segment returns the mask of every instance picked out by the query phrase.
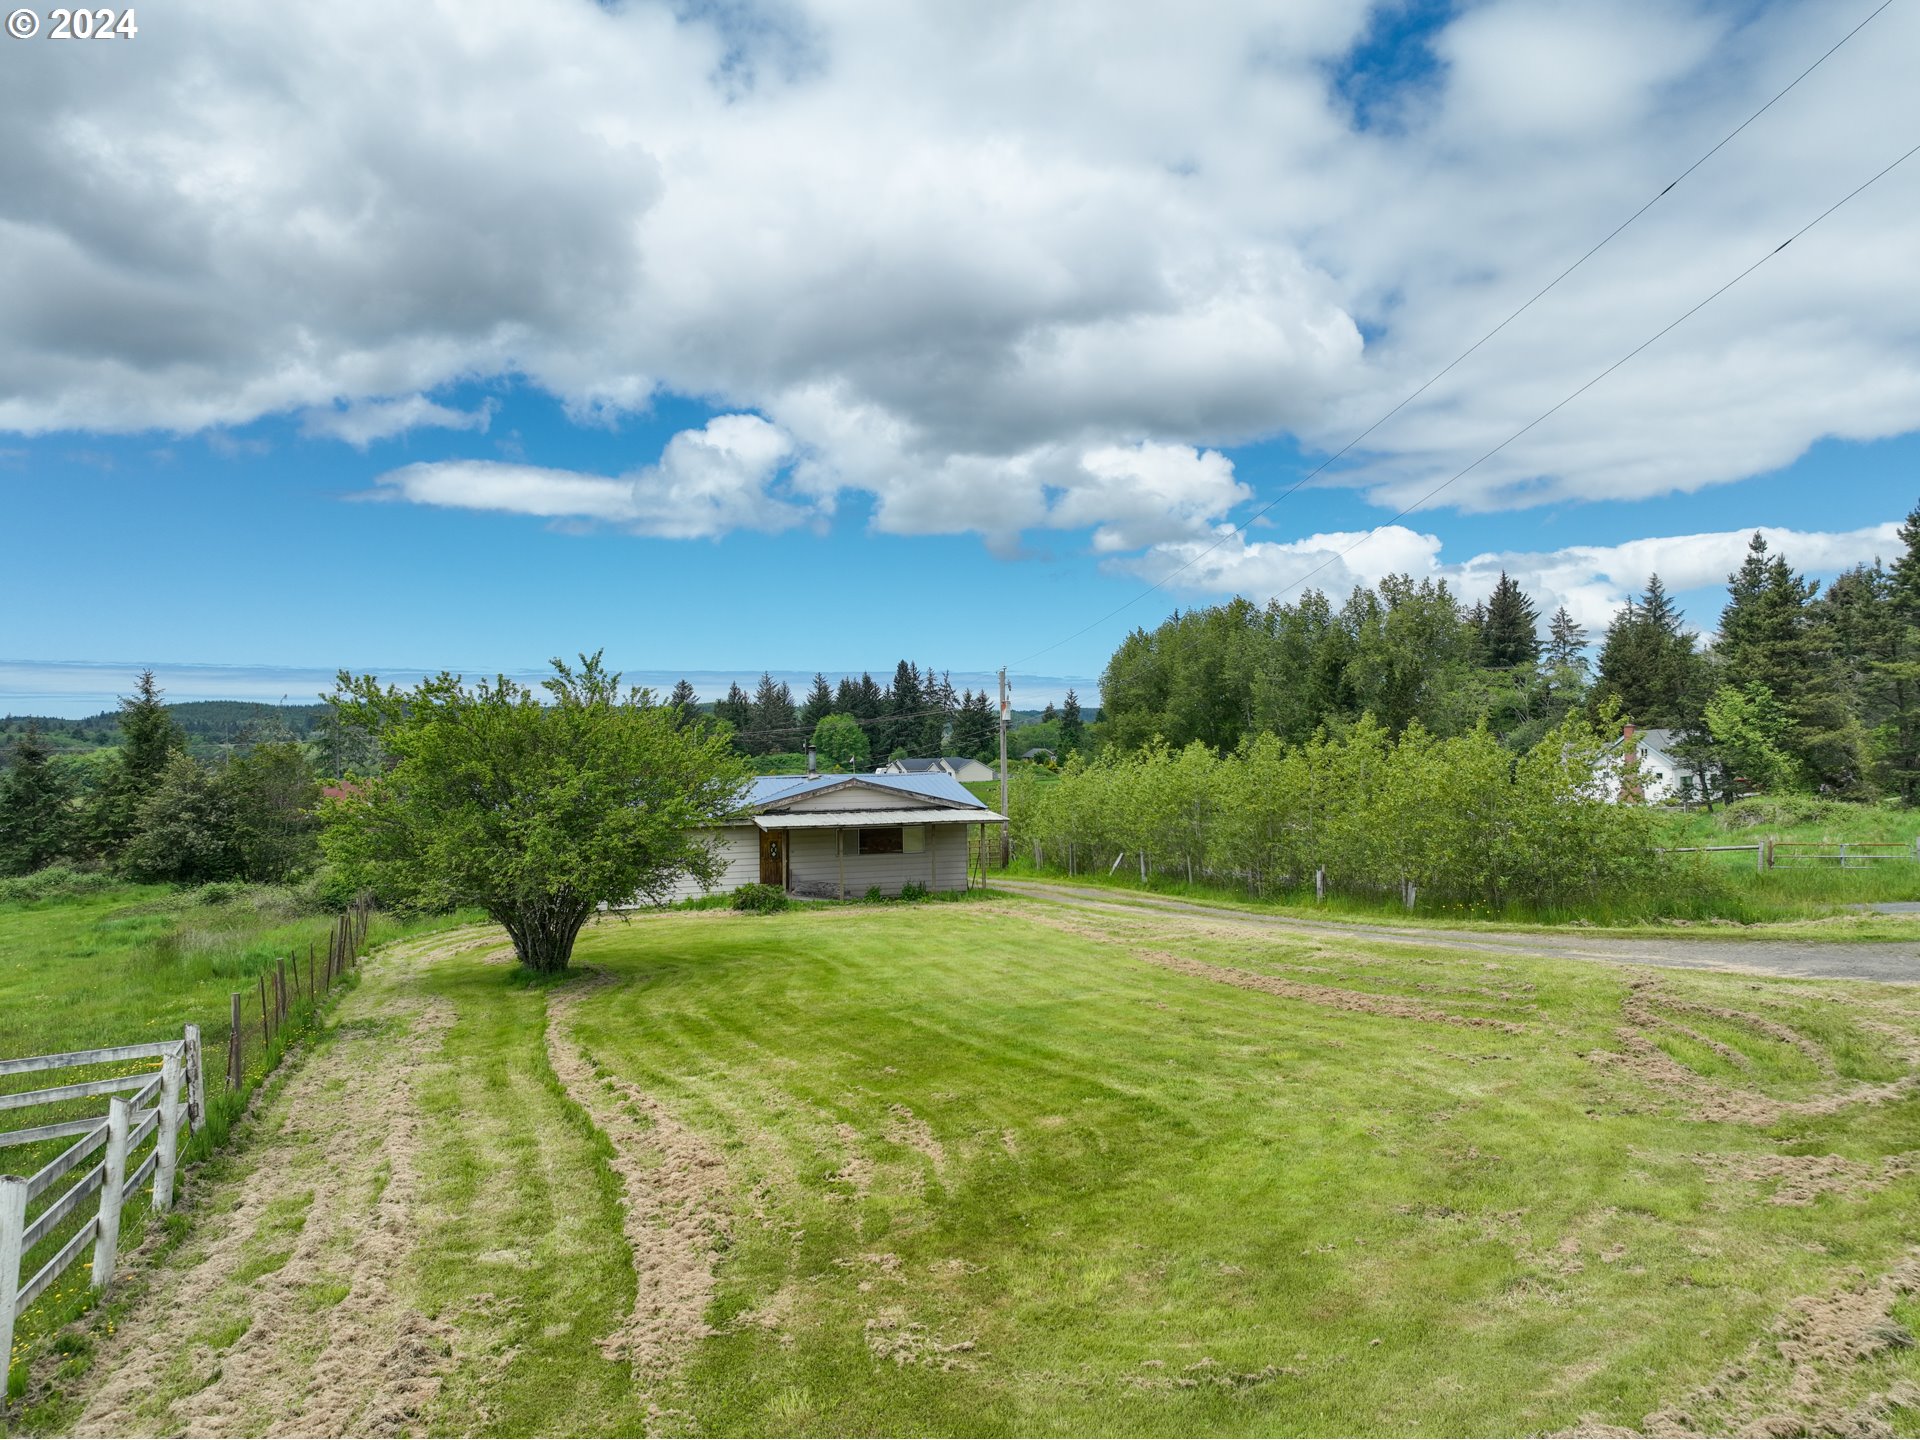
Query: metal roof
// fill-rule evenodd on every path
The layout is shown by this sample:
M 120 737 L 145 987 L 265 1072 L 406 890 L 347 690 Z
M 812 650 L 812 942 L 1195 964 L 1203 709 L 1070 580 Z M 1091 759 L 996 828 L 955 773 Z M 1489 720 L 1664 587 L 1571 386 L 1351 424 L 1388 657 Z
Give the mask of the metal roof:
M 752 817 L 754 825 L 761 830 L 780 830 L 802 828 L 856 828 L 913 824 L 963 824 L 1003 822 L 1007 818 L 982 806 L 978 808 L 924 808 L 854 810 L 830 812 L 811 811 L 782 814 L 759 814 Z
M 832 774 L 811 777 L 796 775 L 751 777 L 742 798 L 743 808 L 758 810 L 781 801 L 789 801 L 823 789 L 852 783 L 937 800 L 944 804 L 984 810 L 987 806 L 949 774 L 937 773 L 924 775 Z

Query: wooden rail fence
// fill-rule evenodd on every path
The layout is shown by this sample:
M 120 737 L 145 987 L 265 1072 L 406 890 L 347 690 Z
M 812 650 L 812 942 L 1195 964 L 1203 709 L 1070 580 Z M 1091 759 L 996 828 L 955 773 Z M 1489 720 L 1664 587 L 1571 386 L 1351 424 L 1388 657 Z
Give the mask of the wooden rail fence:
M 0 1061 L 0 1077 L 156 1058 L 160 1068 L 125 1076 L 84 1080 L 36 1090 L 0 1094 L 0 1113 L 106 1095 L 108 1112 L 0 1133 L 0 1147 L 34 1144 L 73 1135 L 80 1138 L 30 1176 L 0 1175 L 0 1354 L 10 1363 L 16 1317 L 92 1247 L 92 1286 L 98 1290 L 109 1284 L 115 1267 L 123 1203 L 151 1177 L 154 1211 L 171 1209 L 178 1158 L 180 1120 L 186 1118 L 191 1134 L 205 1122 L 205 1092 L 199 1027 L 188 1023 L 180 1039 Z M 97 1193 L 95 1210 L 32 1275 L 22 1275 L 22 1262 Z M 30 1207 L 103 1148 L 103 1158 L 29 1220 Z M 155 1144 L 128 1173 L 129 1161 L 150 1137 Z
M 1834 864 L 1841 868 L 1852 868 L 1883 861 L 1920 861 L 1920 837 L 1913 842 L 1805 841 L 1787 841 L 1768 839 L 1752 844 L 1666 847 L 1661 853 L 1754 853 L 1757 870 L 1763 873 L 1772 869 L 1811 865 Z
M 206 1124 L 207 1104 L 200 1026 L 188 1023 L 181 1038 L 0 1061 L 0 1077 L 155 1059 L 159 1069 L 115 1077 L 86 1079 L 32 1091 L 0 1092 L 0 1113 L 108 1096 L 107 1113 L 60 1119 L 0 1134 L 0 1149 L 77 1136 L 75 1143 L 27 1177 L 0 1173 L 0 1401 L 4 1401 L 17 1318 L 92 1247 L 91 1285 L 102 1290 L 114 1274 L 123 1204 L 151 1178 L 153 1211 L 171 1210 L 179 1152 L 179 1121 L 186 1117 L 191 1135 Z M 371 906 L 359 903 L 337 918 L 323 954 L 309 944 L 303 978 L 299 952 L 292 951 L 259 976 L 259 1027 L 245 1016 L 247 991 L 230 994 L 225 1080 L 229 1093 L 244 1090 L 248 1034 L 257 1033 L 264 1049 L 358 964 L 372 918 Z M 23 1264 L 97 1193 L 97 1208 L 36 1270 L 24 1275 Z M 59 1196 L 28 1215 L 49 1191 L 104 1148 L 105 1155 Z M 153 1145 L 128 1173 L 128 1165 L 150 1139 Z

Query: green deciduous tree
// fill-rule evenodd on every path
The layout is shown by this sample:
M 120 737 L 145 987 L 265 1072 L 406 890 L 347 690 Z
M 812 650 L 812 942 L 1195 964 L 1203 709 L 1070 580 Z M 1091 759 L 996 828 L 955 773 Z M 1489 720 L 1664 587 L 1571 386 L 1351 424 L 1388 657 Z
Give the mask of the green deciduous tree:
M 506 927 L 522 963 L 539 972 L 566 968 L 579 930 L 598 906 L 664 899 L 681 875 L 711 882 L 718 870 L 715 855 L 696 831 L 736 811 L 745 777 L 723 734 L 706 726 L 680 730 L 645 691 L 625 689 L 596 653 L 575 667 L 556 660 L 544 696 L 504 677 L 470 686 L 444 673 L 405 692 L 342 672 L 332 702 L 352 724 L 376 731 L 394 763 L 325 805 L 325 852 L 352 881 L 438 907 L 472 905 Z
M 1742 686 L 1720 686 L 1704 707 L 1704 726 L 1712 737 L 1720 765 L 1743 787 L 1766 791 L 1801 789 L 1805 779 L 1799 763 L 1788 747 L 1793 723 L 1770 689 L 1756 681 Z
M 858 720 L 848 714 L 830 713 L 817 723 L 812 733 L 812 742 L 821 761 L 855 773 L 869 769 L 871 751 L 868 736 Z

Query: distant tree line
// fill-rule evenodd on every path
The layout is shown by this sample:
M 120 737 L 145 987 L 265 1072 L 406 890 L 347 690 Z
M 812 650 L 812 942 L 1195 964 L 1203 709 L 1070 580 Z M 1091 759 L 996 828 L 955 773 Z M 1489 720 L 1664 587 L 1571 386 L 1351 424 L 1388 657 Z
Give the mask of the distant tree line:
M 1260 607 L 1244 599 L 1173 615 L 1154 631 L 1136 630 L 1116 650 L 1103 673 L 1099 746 L 1130 753 L 1158 738 L 1177 750 L 1197 741 L 1220 755 L 1263 733 L 1299 746 L 1320 733 L 1339 736 L 1368 716 L 1393 737 L 1415 725 L 1440 738 L 1465 735 L 1482 725 L 1513 752 L 1522 753 L 1574 712 L 1674 730 L 1696 794 L 1705 801 L 1749 789 L 1810 790 L 1859 797 L 1888 793 L 1920 800 L 1920 507 L 1899 529 L 1903 550 L 1890 562 L 1855 566 L 1824 587 L 1804 578 L 1756 532 L 1711 638 L 1690 631 L 1657 574 L 1616 614 L 1589 660 L 1589 635 L 1561 607 L 1541 626 L 1539 606 L 1504 572 L 1486 601 L 1467 605 L 1444 582 L 1393 576 L 1336 604 L 1320 591 Z
M 867 672 L 830 683 L 824 673 L 816 673 L 805 697 L 797 700 L 790 686 L 765 672 L 751 695 L 737 681 L 712 707 L 702 707 L 690 682 L 679 680 L 665 701 L 691 724 L 707 719 L 726 726 L 736 750 L 747 757 L 798 753 L 812 742 L 822 762 L 857 771 L 892 758 L 955 755 L 991 761 L 998 758 L 998 704 L 986 689 L 954 691 L 948 672 L 902 660 L 884 688 Z M 1012 754 L 1040 746 L 1063 755 L 1088 744 L 1087 724 L 1077 694 L 1071 691 L 1058 711 L 1050 703 L 1012 738 L 1025 741 Z
M 0 775 L 0 874 L 22 874 L 62 861 L 100 865 L 135 880 L 193 882 L 233 879 L 280 883 L 311 870 L 318 857 L 316 807 L 321 790 L 305 746 L 291 736 L 270 734 L 237 745 L 211 764 L 189 754 L 187 737 L 148 670 L 140 676 L 133 695 L 123 699 L 117 721 L 120 745 L 97 762 L 61 759 L 31 723 L 14 738 L 9 766 Z

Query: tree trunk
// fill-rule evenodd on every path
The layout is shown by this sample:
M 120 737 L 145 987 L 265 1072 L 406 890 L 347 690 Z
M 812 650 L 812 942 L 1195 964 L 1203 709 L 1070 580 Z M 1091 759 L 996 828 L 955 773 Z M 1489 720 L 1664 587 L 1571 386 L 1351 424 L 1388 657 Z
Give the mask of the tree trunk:
M 578 933 L 594 909 L 572 895 L 538 897 L 504 904 L 493 911 L 494 916 L 507 930 L 513 941 L 517 958 L 529 969 L 539 974 L 557 974 L 567 970 Z

